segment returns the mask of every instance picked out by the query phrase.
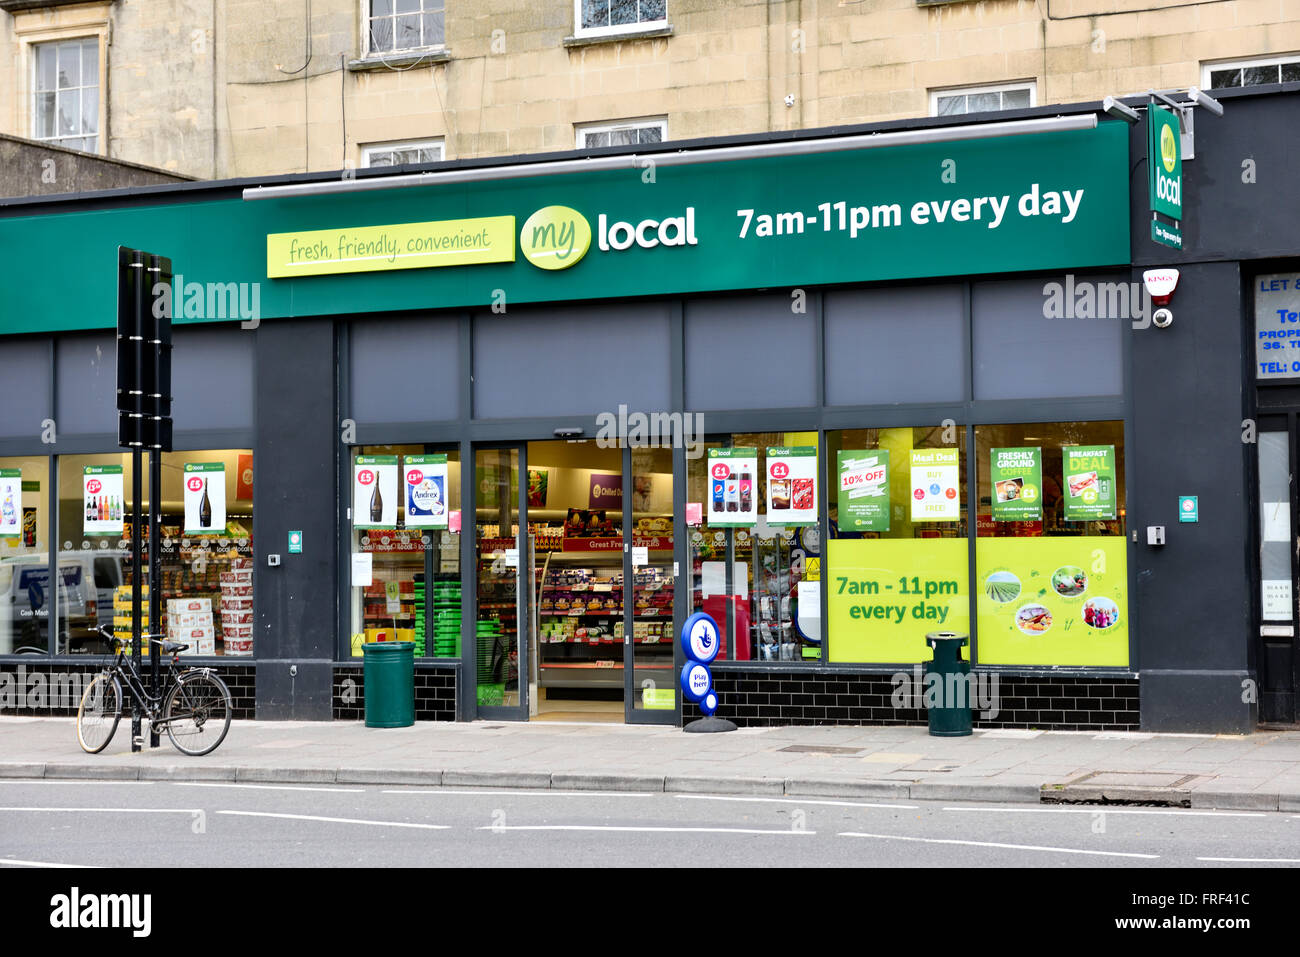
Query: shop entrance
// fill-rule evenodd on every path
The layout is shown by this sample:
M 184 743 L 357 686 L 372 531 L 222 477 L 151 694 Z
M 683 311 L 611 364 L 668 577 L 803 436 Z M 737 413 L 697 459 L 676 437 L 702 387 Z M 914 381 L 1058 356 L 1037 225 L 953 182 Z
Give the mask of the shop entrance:
M 603 448 L 591 440 L 556 440 L 477 449 L 475 458 L 477 495 L 475 657 L 479 714 L 491 718 L 675 723 L 678 705 L 674 679 L 673 478 L 671 450 Z
M 1298 720 L 1296 694 L 1300 656 L 1297 652 L 1296 621 L 1297 572 L 1295 558 L 1300 536 L 1296 526 L 1297 506 L 1294 476 L 1297 468 L 1297 410 L 1281 414 L 1260 415 L 1258 437 L 1258 506 L 1260 510 L 1259 561 L 1261 588 L 1258 667 L 1260 684 L 1259 713 L 1261 722 L 1291 724 Z

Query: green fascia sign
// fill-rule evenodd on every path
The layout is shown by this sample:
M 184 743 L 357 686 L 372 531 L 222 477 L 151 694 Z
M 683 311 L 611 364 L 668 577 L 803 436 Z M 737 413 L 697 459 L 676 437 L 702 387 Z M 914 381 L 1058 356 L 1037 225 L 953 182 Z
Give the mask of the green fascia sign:
M 1152 103 L 1148 108 L 1148 179 L 1150 210 L 1176 220 L 1181 220 L 1183 204 L 1183 186 L 1180 131 L 1179 120 L 1175 114 Z
M 88 209 L 76 203 L 37 215 L 0 218 L 0 248 L 57 250 L 0 274 L 0 334 L 114 327 L 117 246 L 154 249 L 170 258 L 185 287 L 172 291 L 174 323 L 251 319 L 233 313 L 255 303 L 259 319 L 447 308 L 487 308 L 504 297 L 511 304 L 599 299 L 1118 265 L 1130 262 L 1127 126 L 1104 120 L 1094 129 L 660 166 L 649 183 L 642 168 L 247 201 L 223 191 L 222 198 L 173 200 L 163 192 L 135 205 Z M 327 230 L 316 253 L 334 259 L 391 247 L 395 264 L 411 241 L 436 246 L 448 221 L 514 216 L 521 255 L 510 261 L 269 279 L 267 237 L 294 237 Z M 80 281 L 67 284 L 70 268 Z

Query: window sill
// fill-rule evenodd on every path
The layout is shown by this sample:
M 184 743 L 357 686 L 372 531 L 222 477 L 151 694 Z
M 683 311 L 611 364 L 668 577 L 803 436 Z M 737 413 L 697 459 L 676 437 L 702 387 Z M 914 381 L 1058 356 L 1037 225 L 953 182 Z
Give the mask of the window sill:
M 53 8 L 88 2 L 86 0 L 0 0 L 0 11 L 15 13 L 28 10 L 35 10 L 45 8 Z M 111 3 L 115 0 L 107 0 Z
M 646 29 L 639 29 L 633 28 L 626 31 L 614 33 L 593 35 L 577 35 L 564 38 L 563 45 L 567 48 L 583 47 L 592 45 L 632 40 L 641 40 L 673 36 L 674 31 L 672 25 L 668 25 Z
M 430 65 L 449 62 L 452 57 L 449 51 L 446 48 L 420 52 L 405 52 L 382 57 L 374 55 L 348 61 L 347 68 L 349 72 L 370 72 L 391 69 L 403 69 L 421 65 Z

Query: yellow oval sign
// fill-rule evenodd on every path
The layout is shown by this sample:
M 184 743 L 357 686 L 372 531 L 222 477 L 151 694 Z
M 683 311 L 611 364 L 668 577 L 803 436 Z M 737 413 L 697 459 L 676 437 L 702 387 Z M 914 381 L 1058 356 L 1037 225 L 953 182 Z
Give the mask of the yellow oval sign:
M 546 270 L 558 270 L 571 267 L 581 260 L 589 249 L 592 237 L 590 225 L 583 215 L 574 209 L 563 206 L 548 206 L 534 212 L 525 222 L 521 231 L 519 245 L 523 257 L 533 265 Z
M 1166 124 L 1161 130 L 1160 145 L 1162 163 L 1167 173 L 1173 172 L 1177 158 L 1177 146 L 1172 127 Z

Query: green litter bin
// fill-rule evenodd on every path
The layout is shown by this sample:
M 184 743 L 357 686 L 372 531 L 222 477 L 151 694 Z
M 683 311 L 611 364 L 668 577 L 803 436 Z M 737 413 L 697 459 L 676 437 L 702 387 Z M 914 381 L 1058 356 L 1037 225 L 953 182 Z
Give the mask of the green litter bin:
M 408 727 L 414 724 L 414 642 L 367 642 L 363 646 L 365 726 L 380 728 Z
M 968 636 L 950 632 L 933 632 L 926 635 L 926 642 L 933 650 L 933 659 L 925 664 L 925 696 L 930 734 L 936 736 L 963 736 L 972 734 L 972 717 L 969 680 L 970 663 L 962 659 L 961 648 L 968 644 Z M 932 673 L 938 675 L 933 685 L 929 677 Z

